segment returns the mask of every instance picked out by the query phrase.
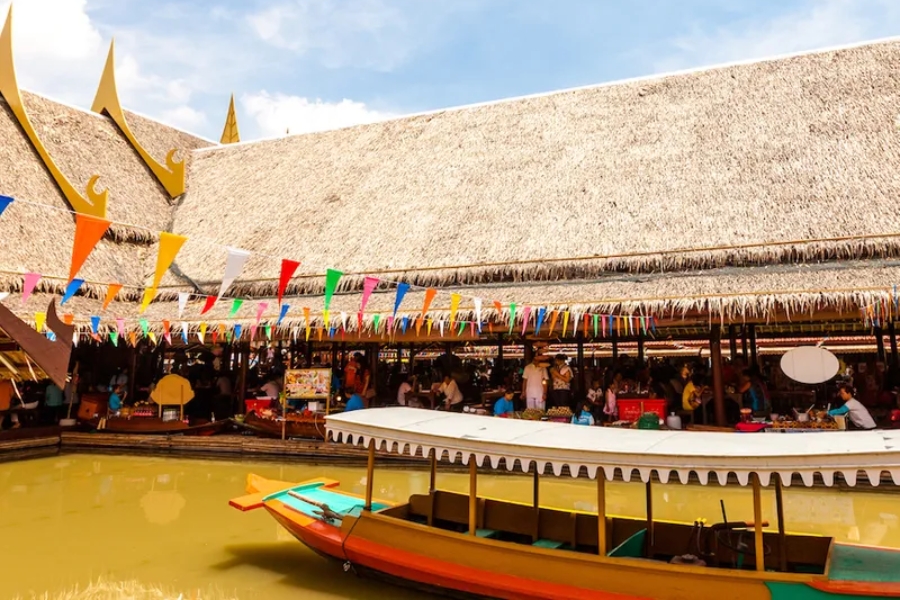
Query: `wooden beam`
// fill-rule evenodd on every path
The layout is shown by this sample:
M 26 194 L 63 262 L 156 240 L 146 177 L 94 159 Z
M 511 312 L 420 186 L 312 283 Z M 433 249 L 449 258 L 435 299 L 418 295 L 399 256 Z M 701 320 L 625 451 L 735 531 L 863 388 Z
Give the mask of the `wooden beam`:
M 748 352 L 748 326 L 744 324 L 741 328 L 741 348 L 742 356 L 746 364 L 749 359 Z
M 374 466 L 375 454 L 375 446 L 374 439 L 370 439 L 368 443 L 367 472 L 364 510 L 371 511 L 372 503 Z
M 433 493 L 436 489 L 436 474 L 437 462 L 436 451 L 433 447 L 430 451 L 430 470 L 429 487 L 429 491 Z
M 783 493 L 783 484 L 780 474 L 776 474 L 775 487 L 776 506 L 779 541 L 779 560 L 781 572 L 787 572 L 787 552 L 785 528 L 784 516 Z
M 888 329 L 890 349 L 890 363 L 892 367 L 896 369 L 898 366 L 898 349 L 895 325 L 892 319 L 892 321 L 888 323 Z
M 469 458 L 469 534 L 475 537 L 477 528 L 477 467 L 475 454 L 471 454 Z
M 765 562 L 763 532 L 763 523 L 761 505 L 761 486 L 759 477 L 756 473 L 752 473 L 753 493 L 754 523 L 754 542 L 755 552 L 756 570 L 760 572 L 765 571 Z
M 534 543 L 540 538 L 540 510 L 539 487 L 539 476 L 540 474 L 538 470 L 537 463 L 535 463 L 533 474 L 533 499 L 534 521 L 534 528 L 532 536 Z
M 577 388 L 576 388 L 579 398 L 583 398 L 585 396 L 584 392 L 586 388 L 585 381 L 585 371 L 584 338 L 582 333 L 578 333 L 576 337 L 577 341 L 577 349 L 576 366 L 578 373 Z
M 885 361 L 886 357 L 884 342 L 884 332 L 881 326 L 877 326 L 873 328 L 873 335 L 875 336 L 877 353 L 877 360 L 883 362 Z
M 644 360 L 645 351 L 644 346 L 644 337 L 642 333 L 638 333 L 637 342 L 637 359 L 639 364 L 643 364 Z
M 731 361 L 738 357 L 737 346 L 737 342 L 736 325 L 728 325 L 729 348 L 729 352 Z
M 748 325 L 749 330 L 750 352 L 750 364 L 754 366 L 758 366 L 758 358 L 757 335 L 756 326 L 757 325 L 753 324 Z
M 713 399 L 716 425 L 722 427 L 727 425 L 725 410 L 724 383 L 721 355 L 721 329 L 719 325 L 713 325 L 710 338 L 710 351 L 712 367 L 713 385 Z
M 650 554 L 654 547 L 655 541 L 653 511 L 652 488 L 652 481 L 647 481 L 645 485 L 646 524 L 647 532 L 647 549 L 648 553 L 647 558 L 651 558 Z
M 598 467 L 597 472 L 597 492 L 598 508 L 597 512 L 598 520 L 598 554 L 605 557 L 608 551 L 607 546 L 606 514 L 605 473 L 603 467 Z

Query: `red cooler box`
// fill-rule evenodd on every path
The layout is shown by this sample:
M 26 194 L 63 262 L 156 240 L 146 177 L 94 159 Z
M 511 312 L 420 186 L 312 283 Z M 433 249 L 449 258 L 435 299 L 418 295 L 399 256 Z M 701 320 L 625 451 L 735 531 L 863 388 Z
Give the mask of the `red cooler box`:
M 662 419 L 666 419 L 667 401 L 664 399 L 651 399 L 634 398 L 630 399 L 618 399 L 617 403 L 619 414 L 618 419 L 633 422 L 638 420 L 642 414 L 650 412 L 655 413 Z

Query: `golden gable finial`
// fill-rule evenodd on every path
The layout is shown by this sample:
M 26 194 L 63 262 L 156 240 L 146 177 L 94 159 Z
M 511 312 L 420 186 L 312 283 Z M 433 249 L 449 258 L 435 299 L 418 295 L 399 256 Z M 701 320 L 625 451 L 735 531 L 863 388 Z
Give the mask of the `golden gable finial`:
M 141 146 L 128 126 L 124 112 L 119 101 L 115 77 L 114 60 L 114 41 L 111 41 L 109 52 L 103 73 L 92 107 L 92 111 L 108 116 L 117 126 L 172 199 L 185 193 L 185 161 L 175 162 L 174 157 L 176 149 L 170 150 L 166 157 L 166 167 L 159 163 Z
M 220 141 L 221 144 L 230 144 L 240 142 L 240 137 L 235 108 L 234 100 L 234 96 L 232 93 L 225 124 Z
M 93 175 L 89 180 L 86 187 L 86 197 L 77 191 L 73 185 L 56 165 L 38 136 L 28 117 L 17 81 L 13 57 L 12 34 L 12 6 L 11 4 L 3 30 L 0 34 L 0 94 L 6 101 L 8 106 L 72 209 L 76 212 L 105 219 L 108 202 L 108 190 L 98 193 L 94 188 L 100 175 Z

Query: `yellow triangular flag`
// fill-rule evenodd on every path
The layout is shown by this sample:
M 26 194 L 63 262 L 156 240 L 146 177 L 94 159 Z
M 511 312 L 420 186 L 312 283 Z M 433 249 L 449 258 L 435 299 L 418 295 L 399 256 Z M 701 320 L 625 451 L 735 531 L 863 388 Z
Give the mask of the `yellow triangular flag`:
M 44 326 L 46 321 L 46 313 L 42 312 L 35 312 L 35 329 L 39 332 L 43 331 Z

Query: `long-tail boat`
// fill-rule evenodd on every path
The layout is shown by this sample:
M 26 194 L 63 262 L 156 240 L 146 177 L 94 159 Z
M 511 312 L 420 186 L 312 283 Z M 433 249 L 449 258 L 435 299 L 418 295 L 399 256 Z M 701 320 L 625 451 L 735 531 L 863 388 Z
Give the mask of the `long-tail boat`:
M 120 434 L 169 435 L 208 436 L 215 435 L 223 432 L 229 428 L 231 424 L 229 420 L 210 421 L 197 422 L 189 424 L 177 420 L 171 421 L 163 421 L 162 419 L 146 417 L 128 419 L 124 418 L 94 419 L 83 422 L 86 427 L 102 432 Z
M 252 411 L 246 414 L 241 424 L 246 428 L 263 436 L 268 437 L 280 438 L 283 436 L 287 438 L 305 438 L 325 440 L 325 416 L 315 413 L 311 416 L 296 420 L 288 419 L 284 421 L 264 418 Z
M 801 600 L 844 600 L 900 596 L 900 550 L 837 543 L 832 537 L 786 533 L 782 488 L 798 481 L 809 487 L 817 480 L 833 486 L 837 477 L 852 488 L 861 476 L 878 485 L 885 470 L 895 485 L 900 484 L 900 431 L 836 432 L 827 436 L 737 436 L 727 433 L 622 430 L 398 408 L 360 410 L 326 419 L 331 439 L 369 448 L 365 497 L 339 490 L 337 481 L 319 478 L 295 485 L 250 477 L 245 496 L 230 501 L 239 510 L 265 509 L 296 538 L 320 554 L 342 561 L 346 570 L 380 577 L 450 596 L 516 599 Z M 753 512 L 746 521 L 727 519 L 709 526 L 702 520 L 681 524 L 653 520 L 651 486 L 698 481 L 705 486 L 714 480 L 724 485 L 732 478 L 752 495 Z M 398 505 L 373 499 L 375 450 L 382 447 L 392 452 L 415 454 L 418 450 L 431 458 L 431 490 Z M 549 467 L 557 477 L 564 472 L 596 479 L 597 508 L 595 513 L 549 509 L 539 504 L 538 479 Z M 534 501 L 530 504 L 491 500 L 477 496 L 478 466 L 534 472 Z M 636 475 L 646 488 L 646 518 L 615 518 L 606 514 L 606 482 L 619 473 L 627 483 Z M 438 460 L 461 461 L 469 466 L 469 494 L 439 491 L 434 484 Z M 762 517 L 761 494 L 769 486 L 774 487 L 777 522 L 771 529 Z

